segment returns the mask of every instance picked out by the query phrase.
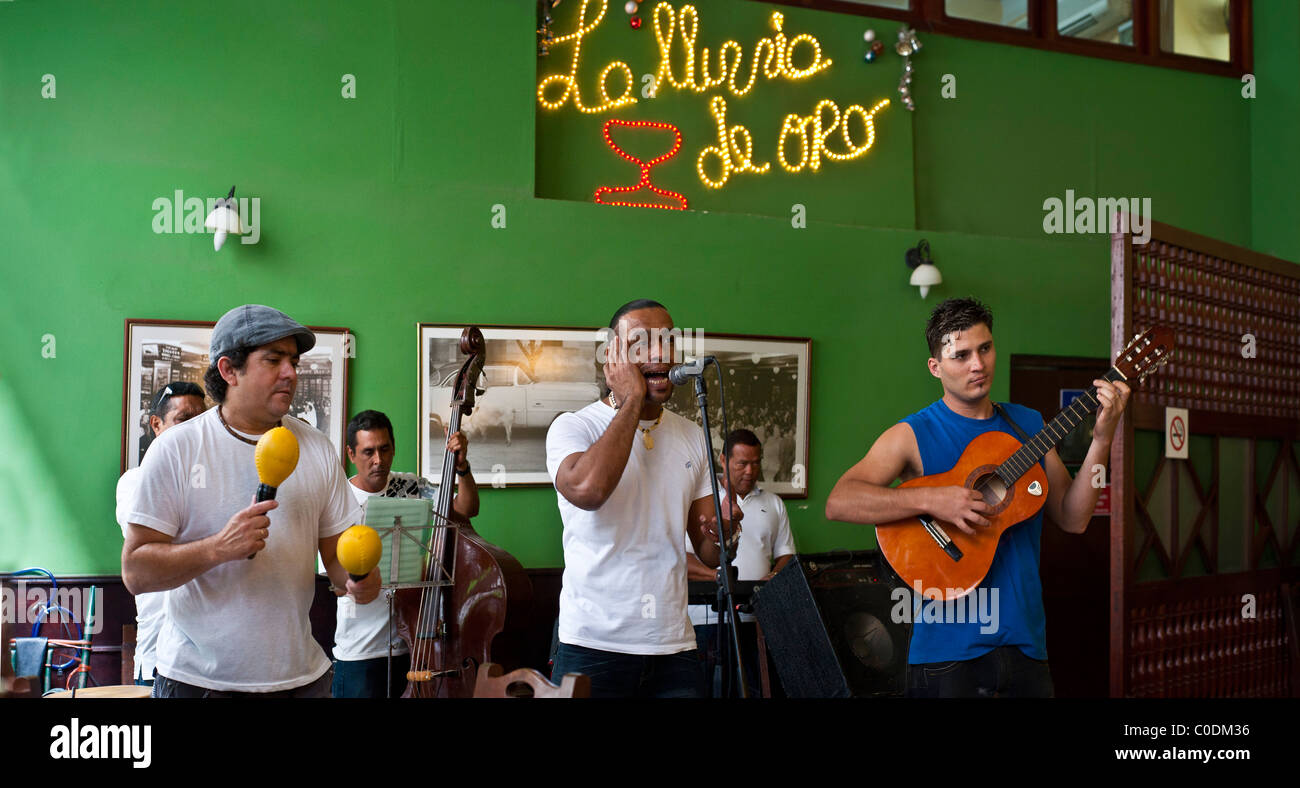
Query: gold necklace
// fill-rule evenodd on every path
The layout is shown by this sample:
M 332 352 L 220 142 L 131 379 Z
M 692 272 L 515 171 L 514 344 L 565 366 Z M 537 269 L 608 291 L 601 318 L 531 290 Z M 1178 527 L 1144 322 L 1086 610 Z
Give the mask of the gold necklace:
M 655 442 L 650 433 L 659 426 L 663 413 L 661 409 L 661 413 L 650 427 L 638 427 L 641 432 L 644 445 L 647 450 L 653 450 Z
M 655 420 L 654 423 L 648 427 L 638 427 L 642 435 L 643 444 L 647 450 L 653 450 L 655 442 L 650 432 L 657 428 L 662 420 L 663 409 Z M 612 390 L 609 393 L 610 406 L 617 410 L 618 406 L 616 398 Z

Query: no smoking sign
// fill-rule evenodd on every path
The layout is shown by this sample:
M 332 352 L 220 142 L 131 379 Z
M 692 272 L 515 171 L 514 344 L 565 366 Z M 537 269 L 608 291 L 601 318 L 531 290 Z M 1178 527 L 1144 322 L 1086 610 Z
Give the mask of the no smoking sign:
M 1188 425 L 1188 409 L 1166 407 L 1165 412 L 1165 420 L 1166 424 L 1165 435 L 1165 457 L 1175 459 L 1188 459 L 1189 430 Z

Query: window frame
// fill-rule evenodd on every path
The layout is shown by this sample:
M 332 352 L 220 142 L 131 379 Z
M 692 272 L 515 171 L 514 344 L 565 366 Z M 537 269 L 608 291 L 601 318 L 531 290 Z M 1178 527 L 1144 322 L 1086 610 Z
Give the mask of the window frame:
M 1059 35 L 1057 31 L 1057 0 L 1028 0 L 1028 29 L 1024 30 L 947 16 L 944 0 L 911 0 L 907 10 L 832 0 L 763 0 L 768 4 L 790 6 L 906 22 L 919 31 L 1085 56 L 1235 78 L 1253 72 L 1252 0 L 1230 0 L 1229 61 L 1220 61 L 1162 51 L 1160 45 L 1159 0 L 1133 0 L 1134 42 L 1132 46 Z

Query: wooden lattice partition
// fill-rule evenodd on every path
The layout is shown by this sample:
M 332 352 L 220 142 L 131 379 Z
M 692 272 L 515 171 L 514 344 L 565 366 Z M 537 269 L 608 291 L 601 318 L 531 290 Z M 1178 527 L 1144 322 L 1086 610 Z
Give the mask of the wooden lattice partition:
M 1295 448 L 1300 439 L 1300 266 L 1163 224 L 1153 222 L 1149 243 L 1136 244 L 1131 232 L 1112 232 L 1112 354 L 1117 354 L 1134 334 L 1155 324 L 1174 328 L 1178 345 L 1169 365 L 1137 386 L 1111 454 L 1113 511 L 1111 536 L 1110 687 L 1111 696 L 1210 697 L 1283 696 L 1300 692 L 1295 680 L 1293 606 L 1284 602 L 1283 583 L 1296 581 L 1300 567 L 1300 522 L 1272 523 L 1267 504 L 1278 484 L 1283 518 L 1292 510 L 1288 487 L 1300 474 Z M 1150 481 L 1139 490 L 1135 481 L 1136 430 L 1164 433 L 1166 407 L 1187 408 L 1191 436 L 1209 443 L 1209 467 L 1180 459 L 1157 458 Z M 1241 490 L 1221 490 L 1220 451 L 1222 437 L 1248 441 L 1243 477 L 1229 480 Z M 1225 571 L 1219 521 L 1239 517 L 1243 526 L 1242 564 Z M 1256 441 L 1271 441 L 1279 446 L 1274 460 L 1256 467 Z M 1180 501 L 1187 498 L 1188 487 L 1195 503 L 1189 530 L 1180 534 Z M 1240 512 L 1223 508 L 1221 495 L 1230 492 L 1245 504 Z M 1162 580 L 1141 580 L 1139 570 L 1153 561 Z M 1243 615 L 1247 600 L 1254 600 L 1254 618 Z M 1201 574 L 1189 577 L 1193 558 Z

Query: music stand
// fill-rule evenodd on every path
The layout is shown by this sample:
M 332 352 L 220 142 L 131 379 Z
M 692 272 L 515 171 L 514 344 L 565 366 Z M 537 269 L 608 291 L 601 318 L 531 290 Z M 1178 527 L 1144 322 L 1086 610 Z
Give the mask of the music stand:
M 445 545 L 448 538 L 455 539 L 458 526 L 451 520 L 435 525 L 430 500 L 372 497 L 365 503 L 364 523 L 376 531 L 384 545 L 379 566 L 385 567 L 382 575 L 389 580 L 382 584 L 388 609 L 388 671 L 386 696 L 391 697 L 394 613 L 394 598 L 397 590 L 417 588 L 423 589 L 454 585 L 454 563 L 448 568 L 429 548 L 435 529 L 445 529 L 440 543 Z M 421 635 L 418 631 L 411 634 L 414 639 Z

